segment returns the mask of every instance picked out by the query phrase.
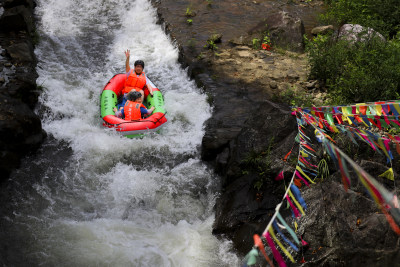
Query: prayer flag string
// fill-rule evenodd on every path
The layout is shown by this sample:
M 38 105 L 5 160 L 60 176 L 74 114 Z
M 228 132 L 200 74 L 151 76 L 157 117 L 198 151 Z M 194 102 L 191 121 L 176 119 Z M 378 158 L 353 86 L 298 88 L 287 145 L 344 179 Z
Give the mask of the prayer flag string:
M 365 126 L 369 129 L 373 126 L 386 129 L 393 127 L 400 132 L 400 100 L 382 102 L 362 103 L 344 106 L 301 108 L 294 108 L 298 127 L 298 134 L 295 139 L 300 142 L 297 164 L 289 184 L 286 189 L 281 202 L 275 207 L 275 212 L 261 236 L 254 235 L 254 245 L 251 251 L 245 257 L 243 266 L 251 266 L 257 263 L 259 252 L 263 254 L 270 266 L 274 266 L 266 252 L 264 244 L 270 248 L 273 256 L 279 266 L 287 266 L 280 251 L 290 260 L 294 263 L 294 259 L 290 251 L 298 252 L 301 245 L 308 244 L 303 239 L 299 240 L 296 234 L 282 217 L 279 211 L 285 200 L 291 208 L 294 217 L 297 218 L 305 215 L 307 207 L 298 187 L 302 182 L 308 186 L 315 184 L 314 180 L 319 167 L 312 163 L 310 159 L 316 159 L 316 150 L 312 147 L 311 140 L 303 129 L 307 124 L 314 127 L 317 140 L 322 144 L 325 150 L 334 161 L 342 176 L 342 181 L 346 191 L 351 185 L 349 166 L 356 173 L 358 178 L 386 217 L 393 231 L 400 235 L 400 212 L 398 199 L 396 195 L 390 192 L 360 167 L 348 156 L 336 146 L 334 141 L 326 132 L 342 133 L 347 136 L 357 145 L 356 138 L 368 144 L 373 150 L 385 155 L 389 163 L 393 158 L 389 145 L 390 141 L 396 145 L 396 151 L 400 154 L 400 137 L 387 134 L 389 137 L 383 137 L 365 129 L 358 129 L 359 125 Z M 391 168 L 380 176 L 394 180 L 393 169 Z M 283 180 L 283 171 L 278 174 L 275 180 Z M 294 147 L 283 159 L 286 162 Z M 295 227 L 297 232 L 297 224 L 295 220 Z M 281 243 L 288 244 L 287 248 Z M 287 232 L 286 236 L 283 231 Z

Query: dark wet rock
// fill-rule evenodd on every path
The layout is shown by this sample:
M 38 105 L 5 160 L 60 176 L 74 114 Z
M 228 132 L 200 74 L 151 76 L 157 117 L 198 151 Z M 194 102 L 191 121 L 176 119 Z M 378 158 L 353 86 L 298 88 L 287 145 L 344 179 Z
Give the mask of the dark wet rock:
M 316 27 L 311 30 L 311 34 L 313 35 L 317 35 L 319 34 L 323 35 L 331 33 L 335 30 L 334 29 L 333 25 L 325 25 L 327 26 L 322 26 Z
M 32 11 L 28 8 L 24 6 L 20 5 L 20 6 L 13 7 L 5 10 L 3 14 L 0 19 L 0 25 L 3 31 L 26 31 L 30 33 L 34 32 L 34 27 L 33 16 Z
M 28 105 L 17 99 L 5 96 L 1 96 L 0 99 L 0 167 L 1 178 L 6 179 L 12 170 L 19 166 L 19 161 L 23 156 L 39 147 L 43 140 L 44 134 L 42 130 L 40 118 L 28 107 Z
M 33 9 L 36 5 L 36 3 L 32 0 L 4 0 L 3 5 L 4 8 L 7 9 L 18 6 L 23 5 L 21 6 L 30 7 L 28 8 Z
M 265 100 L 257 109 L 258 114 L 249 118 L 245 123 L 235 139 L 230 142 L 227 148 L 227 162 L 222 169 L 220 164 L 220 171 L 224 190 L 216 204 L 216 218 L 213 228 L 215 234 L 223 234 L 235 241 L 235 248 L 243 254 L 252 244 L 252 233 L 262 232 L 274 211 L 275 207 L 280 201 L 284 190 L 282 183 L 274 180 L 277 174 L 283 169 L 285 164 L 281 159 L 290 151 L 297 133 L 295 119 L 291 116 L 289 108 Z M 251 155 L 257 155 L 265 161 L 266 167 L 258 166 L 247 166 L 246 159 Z M 258 181 L 262 181 L 262 185 L 259 190 L 255 185 Z M 260 172 L 265 172 L 261 177 Z M 257 199 L 257 194 L 262 196 Z
M 34 62 L 36 61 L 36 57 L 34 53 L 34 49 L 32 43 L 25 41 L 19 43 L 13 44 L 6 48 L 7 53 L 8 53 L 13 61 L 22 62 L 28 61 L 29 62 Z
M 25 103 L 33 110 L 37 102 L 40 92 L 37 88 L 35 82 L 29 81 L 29 75 L 24 76 L 22 75 L 20 76 L 19 76 L 11 82 L 7 84 L 7 95 L 21 100 Z
M 7 0 L 3 2 L 4 12 L 0 19 L 0 45 L 3 50 L 2 53 L 1 65 L 8 69 L 3 74 L 4 83 L 0 83 L 0 150 L 0 170 L 2 181 L 4 181 L 14 169 L 18 167 L 22 158 L 39 147 L 45 136 L 39 117 L 33 112 L 40 93 L 36 84 L 36 80 L 38 76 L 36 72 L 36 66 L 37 60 L 34 54 L 33 42 L 31 37 L 34 31 L 33 10 L 34 2 L 30 0 Z

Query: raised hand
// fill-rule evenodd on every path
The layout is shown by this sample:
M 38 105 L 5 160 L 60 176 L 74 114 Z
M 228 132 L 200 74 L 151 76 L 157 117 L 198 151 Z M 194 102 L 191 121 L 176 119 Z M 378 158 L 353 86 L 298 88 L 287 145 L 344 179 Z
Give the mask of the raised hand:
M 128 48 L 125 52 L 125 55 L 128 59 L 130 56 L 130 51 Z

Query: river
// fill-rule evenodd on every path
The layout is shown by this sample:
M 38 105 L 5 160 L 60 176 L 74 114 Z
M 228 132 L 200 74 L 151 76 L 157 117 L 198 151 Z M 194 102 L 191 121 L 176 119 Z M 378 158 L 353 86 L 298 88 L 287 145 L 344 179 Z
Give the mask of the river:
M 14 172 L 1 194 L 2 203 L 0 245 L 2 266 L 237 266 L 239 260 L 231 250 L 231 243 L 212 236 L 213 208 L 218 189 L 218 177 L 201 162 L 199 153 L 205 122 L 212 114 L 206 97 L 179 65 L 177 48 L 156 22 L 156 11 L 147 0 L 106 0 L 38 0 L 35 10 L 40 41 L 35 50 L 39 63 L 37 69 L 39 76 L 37 83 L 43 87 L 36 112 L 41 116 L 43 127 L 48 134 L 48 138 L 38 152 L 25 158 L 20 168 Z M 102 127 L 99 112 L 99 95 L 105 84 L 114 74 L 125 72 L 125 49 L 131 50 L 131 66 L 136 59 L 144 59 L 146 73 L 164 94 L 168 122 L 159 134 L 152 134 L 141 139 L 127 139 L 108 129 Z

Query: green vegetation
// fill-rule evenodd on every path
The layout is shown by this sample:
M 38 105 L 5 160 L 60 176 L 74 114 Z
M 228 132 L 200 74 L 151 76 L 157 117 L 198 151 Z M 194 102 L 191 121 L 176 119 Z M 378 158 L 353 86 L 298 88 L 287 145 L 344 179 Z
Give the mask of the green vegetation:
M 33 46 L 34 46 L 38 45 L 40 40 L 40 36 L 36 28 L 31 35 Z
M 331 35 L 320 35 L 310 40 L 306 39 L 306 50 L 309 56 L 310 68 L 310 79 L 318 79 L 325 87 L 328 93 L 329 104 L 344 104 L 358 102 L 397 99 L 400 95 L 400 34 L 396 34 L 400 29 L 400 6 L 397 0 L 384 0 L 380 1 L 364 0 L 325 0 L 329 7 L 326 14 L 322 16 L 322 20 L 339 25 L 346 23 L 359 24 L 364 27 L 369 27 L 385 36 L 387 40 L 383 40 L 376 35 L 367 33 L 367 29 L 358 35 L 358 41 L 351 41 Z
M 187 7 L 187 8 L 185 13 L 186 17 L 193 17 L 195 16 L 195 12 L 193 11 L 191 6 Z
M 196 58 L 199 60 L 201 60 L 205 58 L 205 56 L 203 52 L 201 52 Z
M 370 27 L 384 35 L 391 38 L 397 34 L 400 30 L 400 6 L 398 0 L 382 0 L 378 1 L 374 0 L 324 0 L 329 6 L 327 13 L 321 17 L 325 22 L 334 23 L 338 25 L 345 23 L 359 24 L 365 27 Z
M 387 42 L 383 41 L 378 37 L 366 37 L 364 41 L 353 44 L 345 40 L 335 40 L 329 36 L 319 36 L 311 41 L 307 41 L 307 50 L 311 67 L 310 74 L 310 78 L 322 81 L 326 86 L 333 104 L 344 104 L 354 102 L 358 102 L 382 100 L 397 99 L 399 96 L 400 82 L 400 42 L 396 38 Z
M 318 175 L 316 175 L 322 179 L 330 177 L 329 176 L 329 168 L 326 160 L 324 159 L 325 158 L 321 159 L 318 165 Z
M 243 161 L 244 167 L 241 174 L 255 173 L 259 176 L 254 185 L 257 190 L 260 190 L 263 185 L 265 181 L 269 176 L 271 172 L 272 161 L 271 158 L 271 152 L 274 145 L 274 138 L 272 137 L 269 141 L 268 147 L 265 151 L 259 152 L 254 150 L 250 151 Z
M 216 44 L 221 42 L 222 35 L 221 34 L 213 33 L 213 35 L 212 33 L 206 42 L 206 45 L 204 47 L 215 52 L 218 48 Z
M 261 44 L 261 43 L 260 39 L 256 38 L 254 38 L 252 39 L 253 49 L 258 50 L 260 48 Z
M 294 87 L 288 87 L 286 90 L 281 92 L 277 94 L 274 94 L 272 98 L 273 101 L 282 103 L 286 103 L 292 106 L 299 106 L 308 107 L 313 105 L 313 100 L 314 100 L 313 96 L 301 90 L 296 90 L 296 88 Z
M 213 50 L 214 51 L 218 49 L 218 48 L 214 41 L 212 40 L 207 40 L 206 45 L 204 47 L 210 50 Z
M 209 105 L 212 106 L 214 102 L 214 97 L 212 93 L 208 92 L 206 92 L 206 100 Z
M 190 26 L 193 22 L 193 20 L 191 19 L 187 19 L 187 22 Z
M 192 38 L 187 41 L 187 46 L 192 50 L 194 50 L 196 46 L 197 41 L 196 40 L 195 38 Z

